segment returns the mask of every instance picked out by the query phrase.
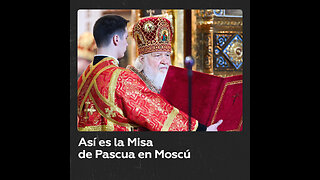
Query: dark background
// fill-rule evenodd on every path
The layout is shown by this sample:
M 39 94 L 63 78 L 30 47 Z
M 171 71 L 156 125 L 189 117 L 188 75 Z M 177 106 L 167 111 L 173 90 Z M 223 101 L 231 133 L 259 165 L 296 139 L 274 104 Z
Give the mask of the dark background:
M 310 176 L 315 172 L 309 164 L 315 160 L 314 155 L 317 129 L 313 129 L 316 119 L 316 106 L 311 105 L 310 101 L 317 103 L 318 91 L 313 85 L 318 81 L 307 82 L 314 79 L 317 66 L 309 65 L 314 62 L 314 51 L 310 51 L 311 43 L 307 45 L 308 53 L 300 53 L 305 49 L 306 41 L 315 37 L 314 30 L 304 18 L 309 19 L 312 11 L 301 7 L 305 3 L 279 3 L 279 1 L 259 1 L 237 0 L 153 1 L 105 0 L 85 2 L 81 0 L 47 2 L 14 1 L 9 12 L 16 16 L 4 16 L 3 21 L 5 33 L 5 52 L 9 58 L 3 58 L 3 71 L 8 70 L 3 77 L 3 90 L 9 92 L 3 93 L 2 123 L 2 154 L 4 167 L 3 172 L 11 178 L 22 179 L 161 179 L 241 179 L 287 179 L 292 176 L 296 178 Z M 242 9 L 244 14 L 244 120 L 243 132 L 238 133 L 169 133 L 81 133 L 77 132 L 75 126 L 76 59 L 76 11 L 80 8 L 212 8 L 229 8 Z M 77 160 L 78 142 L 82 136 L 88 138 L 97 136 L 103 139 L 108 139 L 116 136 L 120 138 L 137 137 L 152 139 L 155 147 L 149 149 L 184 150 L 189 148 L 193 158 L 189 160 L 120 160 Z M 306 58 L 306 55 L 313 55 L 313 58 Z M 290 5 L 298 5 L 298 9 Z M 135 151 L 142 150 L 137 147 Z
M 69 92 L 69 113 L 70 119 L 69 140 L 69 156 L 63 156 L 61 164 L 61 167 L 69 167 L 69 172 L 64 168 L 61 169 L 69 173 L 71 180 L 90 179 L 179 179 L 200 179 L 204 178 L 221 180 L 226 179 L 250 179 L 250 172 L 251 160 L 250 153 L 251 149 L 250 106 L 250 89 L 251 84 L 250 79 L 250 7 L 249 0 L 238 1 L 238 0 L 209 1 L 205 0 L 189 1 L 137 1 L 119 0 L 107 1 L 103 0 L 95 1 L 71 0 L 70 3 L 70 64 L 66 64 L 70 68 L 69 81 L 65 85 L 70 87 Z M 244 80 L 243 93 L 243 131 L 239 132 L 197 132 L 193 133 L 185 132 L 146 132 L 142 133 L 136 132 L 89 132 L 85 133 L 77 131 L 76 124 L 76 84 L 77 32 L 77 9 L 104 9 L 106 8 L 145 9 L 155 8 L 158 9 L 177 9 L 181 8 L 186 9 L 231 8 L 242 9 L 243 13 L 243 21 L 244 69 L 243 74 Z M 117 149 L 113 146 L 108 148 L 92 147 L 77 147 L 81 137 L 92 140 L 95 136 L 99 139 L 112 139 L 115 137 L 126 141 L 127 138 L 140 137 L 140 139 L 152 139 L 154 147 L 128 147 L 116 148 L 120 151 L 149 151 L 154 152 L 155 149 L 169 151 L 183 151 L 190 149 L 191 155 L 191 159 L 169 159 L 129 159 L 125 160 L 111 159 L 98 159 L 82 160 L 77 157 L 78 153 L 84 149 L 91 151 L 97 149 L 101 149 L 107 151 L 113 151 Z M 61 117 L 63 121 L 68 121 L 67 117 Z M 60 151 L 67 151 L 66 147 Z

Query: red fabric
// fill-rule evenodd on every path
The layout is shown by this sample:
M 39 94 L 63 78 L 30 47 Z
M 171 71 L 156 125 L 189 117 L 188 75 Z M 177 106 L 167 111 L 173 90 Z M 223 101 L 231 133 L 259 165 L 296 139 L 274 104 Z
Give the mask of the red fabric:
M 78 81 L 78 131 L 144 131 L 148 130 L 153 131 L 188 131 L 188 117 L 185 113 L 181 112 L 171 105 L 162 97 L 157 93 L 152 92 L 138 76 L 130 70 L 119 67 L 115 65 L 115 59 L 108 56 L 95 65 L 91 64 Z M 191 127 L 194 132 L 198 126 L 198 122 L 192 118 Z
M 192 116 L 202 124 L 208 126 L 217 122 L 218 120 L 223 119 L 223 123 L 218 127 L 218 131 L 237 131 L 242 130 L 242 75 L 233 76 L 224 78 L 199 72 L 193 71 L 192 84 Z M 188 114 L 188 84 L 187 69 L 170 66 L 164 83 L 160 93 L 167 101 L 180 110 Z

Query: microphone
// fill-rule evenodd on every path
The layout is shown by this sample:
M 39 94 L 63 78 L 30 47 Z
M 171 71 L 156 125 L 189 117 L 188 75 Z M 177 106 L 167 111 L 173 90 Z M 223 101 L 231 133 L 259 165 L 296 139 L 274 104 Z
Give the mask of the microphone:
M 192 67 L 194 64 L 194 60 L 191 56 L 187 56 L 185 59 L 185 64 L 187 67 L 188 68 L 192 68 Z
M 194 64 L 194 60 L 191 56 L 187 56 L 185 59 L 185 66 L 187 67 L 188 71 L 188 108 L 189 124 L 189 131 L 191 131 L 191 119 L 192 113 L 191 109 L 192 103 L 192 67 Z

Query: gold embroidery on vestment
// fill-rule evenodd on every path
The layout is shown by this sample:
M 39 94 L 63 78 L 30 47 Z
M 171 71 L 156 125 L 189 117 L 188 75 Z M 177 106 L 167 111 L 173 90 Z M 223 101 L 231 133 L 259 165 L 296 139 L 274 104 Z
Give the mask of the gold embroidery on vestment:
M 173 107 L 173 109 L 169 115 L 168 116 L 168 117 L 164 123 L 162 128 L 161 131 L 168 131 L 170 127 L 173 122 L 174 119 L 179 112 L 179 110 L 177 108 Z
M 101 100 L 107 105 L 111 107 L 121 115 L 124 116 L 122 109 L 117 106 L 108 100 L 102 95 L 98 89 L 97 84 L 98 83 L 94 82 L 94 87 L 95 91 Z
M 82 76 L 82 82 L 78 89 L 78 96 L 82 88 L 85 83 L 86 80 L 95 68 L 96 67 L 103 62 L 107 60 L 104 60 L 107 58 L 104 58 L 104 59 L 100 61 L 96 64 L 93 66 L 93 62 L 90 63 L 90 71 L 86 74 L 88 75 L 83 75 L 85 74 L 85 70 Z M 107 67 L 111 67 L 114 65 L 107 65 L 109 66 L 105 66 Z
M 114 117 L 116 116 L 115 112 L 112 112 L 114 111 L 110 108 L 105 108 L 105 112 L 106 114 L 109 118 Z
M 93 86 L 93 84 L 99 75 L 104 71 L 112 67 L 114 67 L 114 65 L 111 65 L 107 66 L 103 68 L 99 71 L 98 72 L 93 78 L 87 90 L 87 92 L 86 92 L 82 102 L 80 105 L 79 113 L 80 112 L 82 111 L 82 108 L 87 97 L 90 91 L 92 86 Z M 79 96 L 79 93 L 82 87 L 80 87 L 78 93 Z
M 194 129 L 191 131 L 196 131 L 198 127 L 198 121 L 196 119 L 196 123 Z
M 129 129 L 129 132 L 131 128 L 134 127 L 138 127 L 138 126 L 133 124 L 127 123 L 125 123 L 119 122 L 115 120 L 110 116 L 108 115 L 103 111 L 99 108 L 92 96 L 90 92 L 89 96 L 92 100 L 98 112 L 105 118 L 106 118 L 108 122 L 106 123 L 113 122 L 111 123 L 116 124 L 120 126 L 126 127 L 128 131 Z M 115 110 L 111 107 L 110 106 L 110 110 L 114 111 Z
M 90 102 L 88 98 L 87 101 L 84 103 L 86 104 L 85 107 L 84 112 L 86 112 L 86 114 L 84 118 L 85 119 L 89 119 L 88 113 L 89 111 L 90 115 L 94 114 L 92 113 L 96 111 L 92 105 L 91 108 L 89 108 Z
M 116 69 L 113 73 L 109 84 L 108 99 L 108 101 L 114 104 L 115 104 L 115 90 L 117 83 L 119 75 L 121 71 L 121 69 Z
M 114 131 L 114 126 L 111 122 L 109 125 L 109 121 L 107 125 L 88 126 L 84 127 L 78 127 L 78 131 Z

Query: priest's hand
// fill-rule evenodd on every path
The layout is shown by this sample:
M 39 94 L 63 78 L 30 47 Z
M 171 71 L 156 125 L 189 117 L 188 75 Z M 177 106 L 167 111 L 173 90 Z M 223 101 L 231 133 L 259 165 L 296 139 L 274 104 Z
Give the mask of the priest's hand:
M 220 120 L 216 123 L 211 125 L 209 127 L 208 126 L 206 131 L 219 131 L 217 129 L 219 125 L 224 121 L 222 119 Z

